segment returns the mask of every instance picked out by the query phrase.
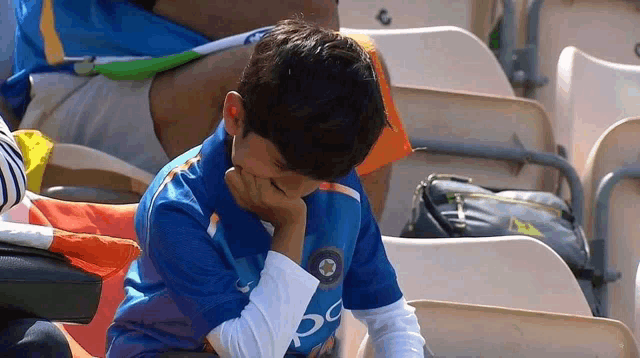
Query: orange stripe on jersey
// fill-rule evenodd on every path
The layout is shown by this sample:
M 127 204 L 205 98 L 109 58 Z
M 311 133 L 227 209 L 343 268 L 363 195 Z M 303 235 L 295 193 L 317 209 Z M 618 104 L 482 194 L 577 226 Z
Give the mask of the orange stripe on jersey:
M 319 186 L 319 190 L 327 191 L 331 191 L 341 193 L 349 196 L 355 199 L 360 202 L 360 194 L 355 190 L 342 184 L 325 182 Z
M 219 218 L 217 214 L 215 213 L 213 213 L 210 218 L 210 222 L 207 232 L 212 238 L 216 232 L 217 224 L 219 222 Z
M 61 40 L 55 28 L 55 18 L 53 6 L 53 0 L 43 0 L 40 23 L 40 31 L 43 38 L 45 56 L 47 61 L 51 65 L 57 65 L 64 62 L 64 52 Z

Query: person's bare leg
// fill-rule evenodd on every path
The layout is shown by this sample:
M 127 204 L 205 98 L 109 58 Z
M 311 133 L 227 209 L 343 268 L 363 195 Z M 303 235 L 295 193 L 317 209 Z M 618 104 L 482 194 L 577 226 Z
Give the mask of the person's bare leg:
M 150 91 L 150 107 L 156 135 L 169 158 L 173 159 L 187 150 L 199 144 L 212 133 L 220 121 L 221 115 L 221 106 L 227 93 L 236 89 L 239 79 L 252 51 L 252 47 L 241 47 L 208 56 L 175 69 L 158 74 L 153 80 Z
M 191 29 L 201 33 L 213 39 L 217 39 L 235 34 L 246 32 L 261 27 L 272 25 L 281 20 L 302 14 L 304 20 L 316 23 L 321 26 L 335 30 L 339 30 L 338 7 L 338 0 L 250 0 L 228 1 L 190 0 L 157 0 L 153 12 Z
M 377 221 L 381 222 L 390 186 L 392 163 L 390 163 L 375 170 L 368 174 L 361 176 L 362 184 L 367 194 L 372 210 Z M 384 74 L 389 84 L 391 83 L 390 76 L 386 63 L 382 54 L 378 52 L 378 56 L 381 63 Z
M 392 163 L 390 163 L 368 174 L 361 176 L 361 181 L 370 203 L 372 210 L 377 221 L 381 221 L 390 185 Z

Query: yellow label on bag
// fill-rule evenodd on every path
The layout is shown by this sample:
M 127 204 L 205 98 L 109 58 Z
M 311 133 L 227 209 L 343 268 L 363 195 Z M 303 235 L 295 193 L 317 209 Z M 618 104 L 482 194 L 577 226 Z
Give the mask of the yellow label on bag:
M 510 231 L 516 232 L 524 235 L 531 236 L 540 237 L 544 238 L 544 235 L 536 228 L 530 223 L 519 220 L 515 217 L 511 217 L 509 228 Z

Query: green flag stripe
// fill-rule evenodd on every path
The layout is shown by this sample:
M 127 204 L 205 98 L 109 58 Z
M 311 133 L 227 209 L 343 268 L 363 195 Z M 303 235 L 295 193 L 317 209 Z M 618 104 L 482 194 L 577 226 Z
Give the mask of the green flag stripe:
M 192 51 L 182 53 L 158 58 L 136 60 L 125 62 L 113 62 L 95 66 L 93 72 L 103 75 L 112 80 L 141 80 L 150 78 L 157 73 L 165 71 L 174 68 L 198 58 L 202 57 L 202 54 Z

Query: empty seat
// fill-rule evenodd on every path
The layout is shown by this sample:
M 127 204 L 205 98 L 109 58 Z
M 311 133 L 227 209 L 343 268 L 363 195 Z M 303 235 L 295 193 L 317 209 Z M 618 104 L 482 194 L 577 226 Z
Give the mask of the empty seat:
M 431 239 L 408 239 L 382 236 L 388 258 L 395 268 L 399 284 L 407 300 L 429 299 L 489 305 L 586 316 L 591 316 L 591 310 L 577 282 L 568 267 L 560 257 L 546 245 L 532 238 L 520 236 L 485 238 Z M 345 311 L 339 335 L 344 343 L 344 357 L 352 357 L 366 332 L 365 326 L 355 319 L 349 311 Z
M 620 280 L 608 285 L 608 299 L 609 317 L 620 320 L 630 327 L 634 327 L 634 302 L 635 294 L 634 290 L 637 265 L 640 259 L 640 229 L 640 193 L 639 189 L 640 179 L 624 179 L 615 185 L 608 200 L 609 205 L 608 216 L 608 230 L 605 234 L 608 248 L 608 268 L 621 272 L 622 276 Z M 609 128 L 597 141 L 590 153 L 583 178 L 585 193 L 585 227 L 588 238 L 595 239 L 601 239 L 594 230 L 595 221 L 604 219 L 594 211 L 596 191 L 604 177 L 622 167 L 636 166 L 640 168 L 640 147 L 637 142 L 640 135 L 640 118 L 630 118 L 618 122 Z M 597 251 L 591 255 L 598 255 Z
M 640 42 L 640 27 L 636 25 L 640 20 L 640 14 L 637 10 L 637 2 L 628 0 L 610 0 L 606 1 L 596 0 L 544 0 L 540 11 L 538 55 L 539 73 L 549 78 L 549 84 L 537 90 L 536 99 L 544 105 L 545 109 L 552 113 L 555 99 L 556 72 L 559 56 L 565 47 L 574 46 L 591 55 L 604 60 L 612 62 L 633 65 L 640 65 L 640 59 L 637 54 L 636 44 Z M 524 32 L 526 21 L 520 18 L 520 30 Z M 584 155 L 586 156 L 590 148 L 586 148 Z M 527 4 L 527 0 L 518 0 Z M 561 133 L 556 133 L 559 138 Z
M 461 92 L 396 87 L 392 89 L 394 100 L 407 132 L 412 137 L 448 140 L 466 144 L 480 144 L 511 148 L 520 148 L 550 153 L 555 153 L 555 143 L 550 121 L 541 106 L 534 101 Z M 552 169 L 531 165 L 520 166 L 516 163 L 438 155 L 415 151 L 408 157 L 394 163 L 388 197 L 380 226 L 384 235 L 398 236 L 408 217 L 415 187 L 423 179 L 432 173 L 454 174 L 470 176 L 478 184 L 496 188 L 514 188 L 553 191 L 557 183 L 557 173 Z
M 421 327 L 421 332 L 436 357 L 563 357 L 617 357 L 634 358 L 639 356 L 637 343 L 628 327 L 621 322 L 608 319 L 475 305 L 425 300 L 409 302 L 414 307 Z M 367 337 L 357 357 L 373 357 L 373 347 Z
M 152 174 L 127 163 L 120 159 L 92 148 L 73 144 L 57 143 L 54 147 L 43 180 L 43 187 L 53 187 L 58 185 L 79 186 L 87 186 L 135 193 L 141 196 L 145 192 L 147 187 L 154 177 Z
M 341 23 L 344 27 L 370 29 L 400 29 L 439 26 L 456 26 L 472 32 L 482 39 L 486 38 L 496 17 L 496 6 L 499 1 L 492 0 L 488 1 L 459 0 L 443 1 L 434 0 L 420 1 L 393 0 L 341 0 L 338 9 Z
M 640 115 L 640 66 L 623 65 L 605 61 L 589 55 L 574 47 L 568 47 L 563 50 L 558 61 L 558 73 L 556 87 L 556 102 L 554 116 L 554 128 L 558 142 L 567 148 L 570 160 L 578 172 L 582 174 L 590 150 L 602 133 L 611 125 L 622 119 L 633 116 Z
M 371 37 L 382 54 L 389 69 L 392 87 L 426 87 L 438 89 L 476 92 L 511 97 L 515 97 L 514 92 L 496 57 L 480 39 L 468 31 L 460 28 L 449 26 L 390 30 L 369 30 L 342 28 L 341 31 L 350 34 L 364 34 Z
M 640 263 L 636 272 L 635 280 L 635 284 L 634 319 L 633 332 L 636 339 L 640 339 Z

